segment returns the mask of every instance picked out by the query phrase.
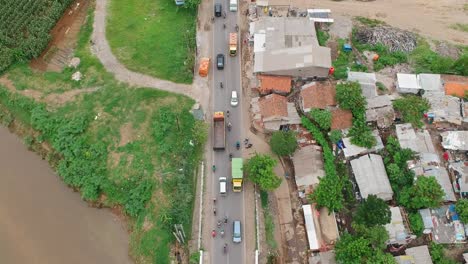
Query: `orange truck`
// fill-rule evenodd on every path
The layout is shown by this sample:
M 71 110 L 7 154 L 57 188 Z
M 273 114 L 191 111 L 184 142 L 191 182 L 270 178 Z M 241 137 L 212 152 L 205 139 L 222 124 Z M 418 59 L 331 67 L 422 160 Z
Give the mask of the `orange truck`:
M 224 150 L 225 148 L 225 121 L 224 112 L 220 111 L 214 113 L 213 122 L 213 131 L 214 129 L 213 138 L 213 149 L 216 150 Z
M 237 33 L 230 33 L 229 38 L 229 52 L 230 56 L 236 56 L 237 52 Z
M 208 58 L 201 58 L 199 68 L 199 75 L 202 77 L 206 77 L 208 75 L 210 64 L 210 59 Z

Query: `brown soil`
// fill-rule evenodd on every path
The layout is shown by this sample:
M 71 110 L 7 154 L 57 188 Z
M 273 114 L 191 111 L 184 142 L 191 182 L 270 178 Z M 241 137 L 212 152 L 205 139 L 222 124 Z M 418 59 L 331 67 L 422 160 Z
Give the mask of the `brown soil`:
M 86 18 L 89 1 L 83 0 L 77 0 L 70 5 L 70 6 L 64 13 L 63 17 L 59 20 L 50 33 L 52 38 L 47 47 L 37 59 L 33 59 L 30 63 L 30 66 L 34 69 L 42 71 L 61 71 L 67 64 L 72 55 L 80 29 Z
M 123 125 L 122 126 L 120 129 L 120 139 L 119 146 L 124 146 L 135 139 L 132 137 L 135 135 L 135 131 L 133 130 L 132 125 L 131 123 L 127 123 Z

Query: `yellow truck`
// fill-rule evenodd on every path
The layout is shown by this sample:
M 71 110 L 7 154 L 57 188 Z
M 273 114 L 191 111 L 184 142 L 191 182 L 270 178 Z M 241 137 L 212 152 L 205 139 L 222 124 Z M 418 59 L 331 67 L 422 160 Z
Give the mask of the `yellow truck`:
M 229 38 L 229 52 L 230 56 L 236 56 L 237 52 L 237 33 L 230 33 Z
M 240 192 L 242 191 L 243 179 L 243 159 L 241 158 L 232 158 L 231 166 L 232 180 L 232 184 L 233 192 Z

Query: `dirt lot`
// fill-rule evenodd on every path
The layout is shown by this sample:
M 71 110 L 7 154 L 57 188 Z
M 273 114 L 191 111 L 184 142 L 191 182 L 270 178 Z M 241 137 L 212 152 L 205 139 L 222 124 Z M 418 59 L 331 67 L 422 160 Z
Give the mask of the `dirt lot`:
M 467 23 L 468 19 L 468 13 L 463 11 L 465 1 L 461 0 L 435 0 L 431 1 L 417 0 L 378 0 L 370 2 L 364 2 L 349 0 L 341 1 L 321 0 L 317 0 L 313 2 L 314 8 L 328 8 L 332 10 L 332 15 L 349 16 L 362 16 L 382 20 L 392 26 L 416 32 L 423 36 L 439 40 L 443 40 L 458 44 L 468 45 L 468 33 L 452 29 L 450 25 L 458 23 Z

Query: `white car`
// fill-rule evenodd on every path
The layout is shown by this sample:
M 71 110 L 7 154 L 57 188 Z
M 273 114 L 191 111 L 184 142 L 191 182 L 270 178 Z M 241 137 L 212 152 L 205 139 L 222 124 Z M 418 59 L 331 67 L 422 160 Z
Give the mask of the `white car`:
M 238 104 L 238 98 L 237 91 L 232 91 L 231 98 L 231 106 L 237 106 Z
M 225 196 L 227 193 L 227 178 L 225 177 L 220 177 L 219 180 L 220 190 L 220 194 L 221 196 Z

